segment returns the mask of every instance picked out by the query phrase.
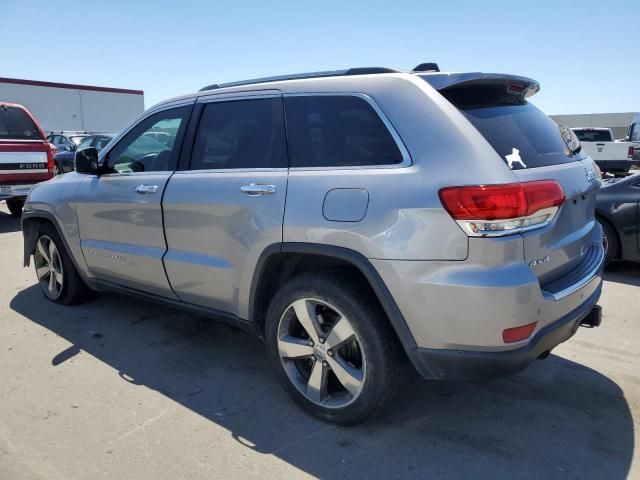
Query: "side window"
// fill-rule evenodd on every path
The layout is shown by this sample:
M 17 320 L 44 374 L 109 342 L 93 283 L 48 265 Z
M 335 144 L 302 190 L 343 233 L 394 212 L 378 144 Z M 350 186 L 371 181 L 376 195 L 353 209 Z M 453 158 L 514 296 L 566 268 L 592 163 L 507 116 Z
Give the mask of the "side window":
M 287 167 L 286 152 L 281 104 L 279 98 L 264 98 L 260 99 L 206 103 L 202 113 L 194 143 L 191 159 L 190 170 L 249 168 L 270 168 Z
M 338 96 L 316 95 L 318 96 L 294 96 L 285 98 L 286 123 L 291 167 L 364 166 L 388 165 L 401 163 L 403 158 L 398 146 L 378 114 L 367 101 L 359 97 L 342 95 Z
M 178 147 L 180 143 L 191 106 L 185 106 L 162 111 L 144 119 L 125 135 L 109 152 L 106 161 L 106 172 L 111 173 L 122 173 L 160 171 L 170 171 L 175 169 L 179 152 Z M 163 142 L 156 140 L 156 132 L 167 140 Z

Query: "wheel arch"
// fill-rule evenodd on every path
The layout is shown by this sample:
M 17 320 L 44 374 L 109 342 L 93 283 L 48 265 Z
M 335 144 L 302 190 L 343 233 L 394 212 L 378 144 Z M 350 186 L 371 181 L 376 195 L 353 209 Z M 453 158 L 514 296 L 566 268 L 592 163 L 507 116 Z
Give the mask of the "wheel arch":
M 301 265 L 309 264 L 320 270 L 335 267 L 345 267 L 355 269 L 364 279 L 370 288 L 386 314 L 392 326 L 405 350 L 416 348 L 415 341 L 399 308 L 378 272 L 368 259 L 358 252 L 347 248 L 329 245 L 297 242 L 286 242 L 279 244 L 273 244 L 265 249 L 257 262 L 251 285 L 251 292 L 249 300 L 249 321 L 255 325 L 258 332 L 263 332 L 265 314 L 270 299 L 279 285 L 296 275 L 296 268 Z M 276 280 L 272 280 L 275 274 Z
M 38 210 L 31 210 L 23 213 L 22 220 L 22 229 L 24 242 L 23 261 L 23 266 L 26 267 L 30 266 L 30 256 L 34 253 L 41 223 L 49 223 L 55 228 L 63 244 L 63 247 L 73 263 L 74 267 L 86 282 L 83 273 L 75 257 L 59 224 L 53 214 L 49 212 Z

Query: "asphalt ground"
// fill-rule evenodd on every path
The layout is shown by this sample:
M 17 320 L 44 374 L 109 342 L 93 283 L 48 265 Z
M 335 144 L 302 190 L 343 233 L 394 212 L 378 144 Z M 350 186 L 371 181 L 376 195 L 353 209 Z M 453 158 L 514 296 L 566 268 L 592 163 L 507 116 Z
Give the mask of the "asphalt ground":
M 306 416 L 288 398 L 271 373 L 262 342 L 226 325 L 114 294 L 105 294 L 77 308 L 58 306 L 46 301 L 36 284 L 34 268 L 23 268 L 20 226 L 0 204 L 0 264 L 3 273 L 0 292 L 0 480 L 45 479 L 93 479 L 306 478 L 516 478 L 605 479 L 640 478 L 640 453 L 637 430 L 640 414 L 640 265 L 618 264 L 608 269 L 602 297 L 603 325 L 595 329 L 580 329 L 572 339 L 558 347 L 546 360 L 537 361 L 524 372 L 491 382 L 428 382 L 410 373 L 383 417 L 354 427 L 331 426 Z

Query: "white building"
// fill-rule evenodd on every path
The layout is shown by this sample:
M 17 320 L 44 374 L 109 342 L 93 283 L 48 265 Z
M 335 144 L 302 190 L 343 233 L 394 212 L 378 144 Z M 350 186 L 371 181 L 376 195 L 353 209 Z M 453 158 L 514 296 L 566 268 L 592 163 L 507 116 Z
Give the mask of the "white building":
M 144 91 L 134 90 L 18 79 L 0 77 L 0 102 L 15 103 L 25 106 L 36 118 L 45 132 L 67 130 L 97 132 L 117 132 L 144 111 Z
M 611 128 L 616 139 L 620 139 L 626 137 L 630 125 L 637 112 L 627 112 L 623 113 L 608 113 L 586 114 L 554 115 L 549 116 L 558 123 L 570 127 L 596 127 Z

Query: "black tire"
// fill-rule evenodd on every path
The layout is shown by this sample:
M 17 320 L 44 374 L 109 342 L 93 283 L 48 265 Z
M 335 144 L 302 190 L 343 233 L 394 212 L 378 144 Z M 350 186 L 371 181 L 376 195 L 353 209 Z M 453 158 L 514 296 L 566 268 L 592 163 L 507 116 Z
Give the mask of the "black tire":
M 93 294 L 92 290 L 87 286 L 77 271 L 69 254 L 56 229 L 52 224 L 46 222 L 39 225 L 38 239 L 36 243 L 36 250 L 38 242 L 43 237 L 48 237 L 55 245 L 58 250 L 63 269 L 64 280 L 59 297 L 54 299 L 49 298 L 42 287 L 43 293 L 47 299 L 55 303 L 66 305 L 73 305 L 82 303 L 92 298 Z M 36 259 L 34 257 L 34 263 L 37 269 Z
M 602 219 L 598 219 L 603 229 L 603 242 L 605 249 L 605 266 L 611 263 L 614 259 L 618 258 L 619 248 L 619 241 L 617 233 L 612 225 L 607 221 Z
M 372 292 L 356 280 L 350 279 L 348 275 L 325 273 L 302 274 L 290 280 L 281 287 L 270 303 L 265 322 L 265 337 L 269 358 L 278 379 L 292 399 L 311 415 L 325 421 L 343 425 L 355 424 L 380 413 L 392 396 L 402 377 L 400 373 L 402 362 L 402 348 L 384 312 L 374 299 Z M 320 405 L 312 401 L 300 391 L 285 369 L 284 362 L 279 353 L 279 328 L 281 320 L 294 302 L 301 299 L 316 299 L 336 307 L 349 321 L 358 338 L 358 348 L 362 350 L 362 368 L 366 373 L 359 394 L 346 406 L 332 407 Z M 315 362 L 320 360 L 312 357 L 308 362 Z M 328 362 L 320 362 L 326 366 Z
M 22 216 L 22 211 L 24 204 L 24 199 L 10 199 L 6 200 L 7 207 L 11 214 L 11 216 L 18 218 Z

